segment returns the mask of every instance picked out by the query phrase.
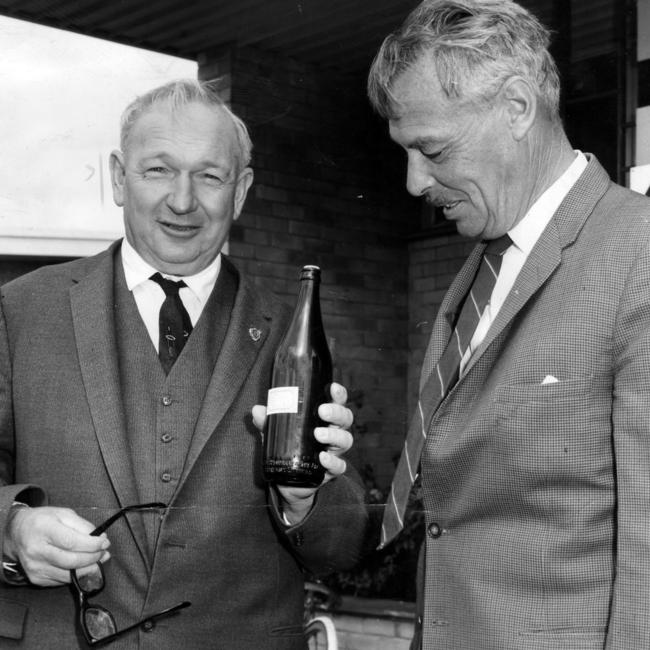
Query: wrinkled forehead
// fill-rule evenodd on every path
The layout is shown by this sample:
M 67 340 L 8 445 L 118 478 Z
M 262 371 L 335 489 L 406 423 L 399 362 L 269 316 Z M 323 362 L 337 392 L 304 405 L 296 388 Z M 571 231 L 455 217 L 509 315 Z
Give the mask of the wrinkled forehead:
M 175 104 L 164 101 L 160 101 L 144 109 L 132 124 L 131 134 L 142 132 L 152 128 L 157 131 L 168 130 L 171 137 L 176 132 L 194 132 L 198 135 L 213 135 L 230 142 L 236 142 L 236 128 L 233 120 L 229 113 L 220 106 L 216 105 L 210 105 L 199 102 L 191 102 L 184 104 Z
M 391 131 L 409 124 L 414 124 L 451 120 L 463 109 L 462 104 L 458 99 L 448 97 L 442 88 L 434 65 L 426 62 L 417 62 L 396 76 L 390 88 L 389 119 L 389 127 Z
M 234 166 L 238 165 L 239 149 L 235 125 L 229 113 L 219 107 L 196 102 L 180 106 L 171 106 L 164 103 L 155 104 L 142 113 L 133 124 L 126 143 L 126 155 L 139 151 L 144 154 L 167 153 L 182 156 L 192 155 Z

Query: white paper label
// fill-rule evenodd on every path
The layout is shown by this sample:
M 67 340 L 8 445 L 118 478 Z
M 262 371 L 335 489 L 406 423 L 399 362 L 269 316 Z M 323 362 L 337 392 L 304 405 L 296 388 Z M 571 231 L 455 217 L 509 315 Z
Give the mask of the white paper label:
M 267 404 L 267 415 L 282 413 L 298 413 L 299 387 L 295 386 L 289 386 L 287 387 L 281 387 L 273 388 L 268 391 Z

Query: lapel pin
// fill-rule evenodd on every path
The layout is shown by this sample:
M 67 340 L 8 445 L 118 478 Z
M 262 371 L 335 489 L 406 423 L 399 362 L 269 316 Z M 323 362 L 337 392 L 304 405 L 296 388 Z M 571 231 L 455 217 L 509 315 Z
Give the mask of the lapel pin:
M 260 338 L 262 333 L 261 330 L 251 327 L 248 331 L 250 336 L 253 341 L 257 342 Z

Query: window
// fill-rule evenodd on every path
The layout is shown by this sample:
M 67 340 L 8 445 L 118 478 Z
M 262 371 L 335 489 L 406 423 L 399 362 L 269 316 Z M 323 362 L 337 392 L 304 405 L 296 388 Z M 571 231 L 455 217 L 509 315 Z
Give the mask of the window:
M 122 111 L 135 96 L 171 79 L 197 76 L 196 62 L 165 55 L 8 18 L 0 17 L 0 40 L 4 47 L 0 61 L 0 139 L 4 153 L 0 158 L 0 255 L 82 256 L 97 252 L 123 233 L 121 211 L 113 204 L 108 167 L 109 152 L 119 147 L 119 119 Z

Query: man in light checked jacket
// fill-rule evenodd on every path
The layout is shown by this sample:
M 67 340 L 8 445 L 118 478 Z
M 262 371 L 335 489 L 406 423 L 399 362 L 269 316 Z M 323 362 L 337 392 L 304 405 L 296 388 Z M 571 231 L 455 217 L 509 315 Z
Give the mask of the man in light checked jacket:
M 559 82 L 556 67 L 548 52 L 549 34 L 529 12 L 509 0 L 424 0 L 382 46 L 370 70 L 369 95 L 376 110 L 388 120 L 391 138 L 407 153 L 407 190 L 439 207 L 462 235 L 480 240 L 446 294 L 434 324 L 422 370 L 420 403 L 424 446 L 419 459 L 427 529 L 421 560 L 420 627 L 412 646 L 432 650 L 645 650 L 650 647 L 650 199 L 614 184 L 594 156 L 574 150 L 564 132 L 558 112 Z M 434 409 L 426 409 L 432 398 L 427 385 L 450 338 L 487 242 L 507 234 L 510 238 L 491 296 L 460 362 L 459 377 Z M 397 504 L 388 502 L 385 523 L 389 521 Z

